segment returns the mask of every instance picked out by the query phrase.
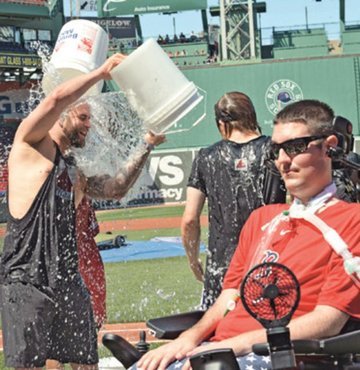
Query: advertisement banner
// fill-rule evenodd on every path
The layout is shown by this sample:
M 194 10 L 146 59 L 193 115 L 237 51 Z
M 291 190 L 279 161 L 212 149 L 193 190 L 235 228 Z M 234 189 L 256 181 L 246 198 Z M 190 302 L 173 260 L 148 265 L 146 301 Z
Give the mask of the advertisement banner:
M 186 189 L 189 175 L 191 170 L 192 162 L 198 150 L 199 149 L 173 151 L 173 150 L 157 152 L 153 152 L 148 159 L 142 172 L 139 178 L 129 191 L 127 195 L 120 200 L 93 200 L 94 208 L 99 210 L 141 206 L 158 205 L 169 203 L 177 203 L 186 201 Z M 6 162 L 4 161 L 1 168 L 3 179 L 2 178 L 3 190 L 0 196 L 0 222 L 5 222 L 5 204 L 1 204 L 5 199 L 5 192 L 7 180 L 7 171 Z M 9 136 L 8 145 L 2 145 L 5 152 L 10 146 L 12 137 Z
M 23 55 L 7 53 L 0 53 L 0 67 L 27 68 L 41 68 L 41 59 L 38 57 L 34 55 Z
M 99 25 L 108 33 L 110 40 L 114 38 L 119 39 L 127 39 L 136 37 L 136 30 L 135 21 L 134 17 L 110 17 L 106 18 L 90 17 L 83 17 L 80 19 L 85 19 L 93 22 Z
M 108 16 L 129 15 L 153 13 L 173 12 L 191 10 L 207 9 L 207 0 L 135 0 L 98 0 L 98 4 L 97 8 L 99 17 Z
M 193 159 L 198 149 L 193 149 L 184 151 L 167 151 L 155 152 L 151 154 L 138 180 L 130 190 L 126 197 L 118 201 L 93 201 L 95 208 L 100 209 L 120 208 L 125 207 L 141 206 L 157 204 L 184 202 L 186 199 L 186 188 L 188 179 L 191 169 Z
M 4 120 L 11 119 L 22 119 L 25 113 L 24 113 L 27 109 L 27 102 L 29 98 L 29 90 L 23 89 L 19 90 L 14 90 L 4 91 L 0 92 L 0 116 Z

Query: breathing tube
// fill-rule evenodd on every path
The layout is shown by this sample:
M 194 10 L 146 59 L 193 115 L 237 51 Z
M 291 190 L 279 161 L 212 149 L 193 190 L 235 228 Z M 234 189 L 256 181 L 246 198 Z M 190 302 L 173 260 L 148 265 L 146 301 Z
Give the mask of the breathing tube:
M 345 271 L 353 281 L 356 287 L 360 290 L 360 257 L 354 257 L 348 248 L 348 246 L 338 233 L 315 214 L 321 208 L 336 194 L 336 187 L 333 182 L 319 194 L 310 200 L 306 206 L 300 200 L 295 198 L 289 209 L 282 212 L 273 218 L 271 222 L 263 226 L 264 234 L 256 250 L 250 263 L 250 267 L 260 262 L 261 258 L 270 245 L 274 234 L 283 222 L 289 222 L 293 219 L 304 219 L 318 229 L 322 234 L 325 240 L 337 254 L 343 258 L 343 266 Z M 235 295 L 228 303 L 224 316 L 234 309 L 239 299 L 239 295 Z
M 302 212 L 292 211 L 290 208 L 290 218 L 302 218 L 310 223 L 318 229 L 322 234 L 324 238 L 327 242 L 337 254 L 343 258 L 344 262 L 344 268 L 346 272 L 352 279 L 358 288 L 360 289 L 360 257 L 354 257 L 349 250 L 347 245 L 338 233 L 334 229 L 330 227 L 321 219 L 313 213 L 304 211 Z
M 290 219 L 304 219 L 318 229 L 322 234 L 325 240 L 338 255 L 342 257 L 344 261 L 343 265 L 346 273 L 351 277 L 357 287 L 360 289 L 360 257 L 352 255 L 348 248 L 348 246 L 338 233 L 315 214 L 322 207 L 336 194 L 336 187 L 334 183 L 331 183 L 319 194 L 311 199 L 309 201 L 305 206 L 299 199 L 295 198 L 289 209 L 284 211 L 275 217 L 269 224 L 265 225 L 266 231 L 254 255 L 251 265 L 255 263 L 259 263 L 259 259 L 268 248 L 275 232 L 282 222 L 287 222 L 292 220 Z
M 288 212 L 290 218 L 296 218 L 305 220 L 317 228 L 322 234 L 326 241 L 338 255 L 342 257 L 344 261 L 343 265 L 346 273 L 351 277 L 357 287 L 360 289 L 360 257 L 354 257 L 348 248 L 348 246 L 338 233 L 315 214 L 317 210 L 318 210 L 323 206 L 336 194 L 336 187 L 334 183 L 331 183 L 319 194 L 315 197 L 311 199 L 307 205 L 302 204 L 301 201 L 295 198 Z

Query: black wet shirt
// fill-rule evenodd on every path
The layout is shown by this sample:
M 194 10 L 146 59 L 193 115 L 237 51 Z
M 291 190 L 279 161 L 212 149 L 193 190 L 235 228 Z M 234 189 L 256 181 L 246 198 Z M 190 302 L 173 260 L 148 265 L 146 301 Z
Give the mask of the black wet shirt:
M 209 237 L 208 241 L 209 257 L 212 262 L 213 272 L 218 269 L 219 277 L 224 274 L 236 248 L 240 231 L 252 211 L 265 204 L 285 201 L 286 191 L 278 176 L 273 176 L 270 182 L 270 173 L 265 165 L 266 149 L 270 138 L 261 136 L 246 143 L 236 143 L 225 139 L 207 148 L 201 149 L 194 161 L 189 179 L 188 186 L 196 188 L 205 194 L 208 200 L 209 218 Z M 271 190 L 268 195 L 264 195 L 265 187 L 271 182 Z
M 50 287 L 54 288 L 61 286 L 74 279 L 79 277 L 77 266 L 77 253 L 75 231 L 75 216 L 74 193 L 66 164 L 58 149 L 57 151 L 54 166 L 38 193 L 27 213 L 20 220 L 9 215 L 2 259 L 5 282 L 19 281 L 30 283 L 40 288 Z

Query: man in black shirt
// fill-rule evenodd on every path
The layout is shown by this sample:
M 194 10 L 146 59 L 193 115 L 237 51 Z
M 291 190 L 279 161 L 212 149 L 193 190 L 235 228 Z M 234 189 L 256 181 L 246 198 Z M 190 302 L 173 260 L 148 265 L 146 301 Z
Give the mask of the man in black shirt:
M 101 80 L 111 78 L 110 72 L 126 57 L 120 54 L 114 54 L 101 66 L 88 74 L 76 77 L 60 85 L 40 103 L 34 111 L 22 121 L 17 131 L 9 158 L 8 208 L 9 216 L 1 261 L 2 273 L 4 280 L 1 287 L 2 323 L 6 366 L 18 368 L 42 368 L 48 358 L 64 363 L 71 363 L 73 369 L 97 369 L 97 334 L 89 294 L 80 275 L 78 267 L 75 215 L 76 209 L 85 195 L 94 198 L 99 197 L 107 199 L 121 198 L 133 184 L 146 161 L 152 148 L 165 140 L 164 135 L 149 132 L 145 136 L 144 148 L 113 177 L 105 176 L 85 177 L 65 154 L 70 147 L 83 147 L 90 125 L 91 112 L 88 104 L 78 100 L 88 89 Z
M 266 149 L 270 138 L 261 135 L 256 116 L 255 110 L 251 101 L 245 94 L 238 92 L 230 92 L 221 97 L 215 106 L 215 113 L 216 121 L 222 140 L 207 148 L 201 149 L 194 161 L 188 183 L 186 206 L 182 221 L 182 237 L 191 269 L 198 280 L 204 282 L 204 288 L 202 300 L 203 309 L 212 305 L 220 293 L 223 279 L 238 242 L 238 237 L 245 222 L 253 210 L 265 204 L 274 203 L 285 203 L 286 190 L 279 176 L 276 172 L 269 169 L 266 159 Z M 209 214 L 209 232 L 205 275 L 199 257 L 200 231 L 200 215 L 207 198 Z

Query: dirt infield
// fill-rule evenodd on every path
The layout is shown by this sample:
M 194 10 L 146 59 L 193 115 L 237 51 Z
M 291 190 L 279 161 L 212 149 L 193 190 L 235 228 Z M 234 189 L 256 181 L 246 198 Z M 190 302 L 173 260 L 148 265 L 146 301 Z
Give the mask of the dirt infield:
M 180 227 L 181 223 L 181 217 L 164 217 L 160 218 L 134 219 L 123 220 L 109 221 L 105 221 L 99 222 L 100 228 L 100 232 L 104 233 L 112 231 L 143 230 L 152 229 L 175 228 Z M 201 225 L 208 225 L 208 220 L 206 215 L 201 216 Z M 5 225 L 0 225 L 0 237 L 5 236 Z
M 109 221 L 99 222 L 100 228 L 100 232 L 104 233 L 103 232 L 115 230 L 140 230 L 155 229 L 172 228 L 176 228 L 181 226 L 181 217 L 173 217 L 169 218 L 163 217 L 161 218 L 133 219 L 125 220 Z M 207 216 L 201 216 L 201 225 L 207 225 Z

